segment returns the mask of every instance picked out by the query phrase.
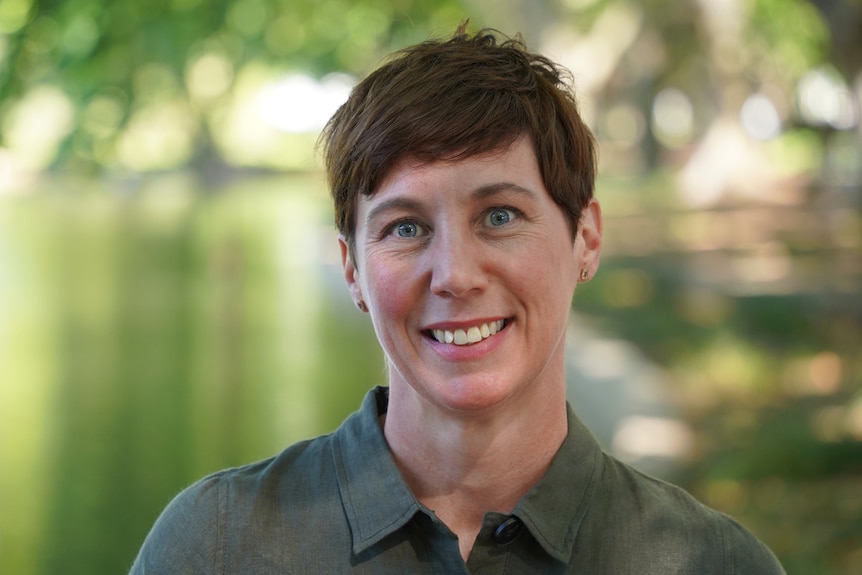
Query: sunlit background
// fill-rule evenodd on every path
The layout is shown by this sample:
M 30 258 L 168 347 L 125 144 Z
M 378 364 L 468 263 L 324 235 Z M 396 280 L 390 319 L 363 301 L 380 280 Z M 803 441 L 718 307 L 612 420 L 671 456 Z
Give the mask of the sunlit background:
M 856 0 L 218 0 L 0 0 L 0 574 L 122 574 L 160 511 L 175 492 L 207 472 L 269 456 L 297 439 L 329 431 L 357 406 L 368 387 L 384 382 L 381 356 L 368 321 L 352 307 L 341 277 L 329 203 L 315 146 L 318 131 L 356 82 L 395 48 L 452 32 L 461 20 L 522 34 L 529 44 L 573 71 L 581 108 L 601 144 L 600 196 L 606 217 L 606 246 L 599 277 L 578 290 L 569 341 L 570 398 L 608 450 L 638 466 L 680 483 L 708 504 L 733 515 L 774 549 L 790 574 L 858 575 L 862 564 L 862 3 Z

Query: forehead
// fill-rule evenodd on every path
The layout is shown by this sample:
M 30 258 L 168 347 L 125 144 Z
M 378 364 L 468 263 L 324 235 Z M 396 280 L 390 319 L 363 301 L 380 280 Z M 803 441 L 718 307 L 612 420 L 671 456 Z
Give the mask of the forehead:
M 454 156 L 447 159 L 429 161 L 409 156 L 400 159 L 388 170 L 371 195 L 364 196 L 361 203 L 371 203 L 393 193 L 439 194 L 448 191 L 467 191 L 499 182 L 506 182 L 547 194 L 532 143 L 529 138 L 523 137 L 509 145 L 490 151 L 463 157 Z

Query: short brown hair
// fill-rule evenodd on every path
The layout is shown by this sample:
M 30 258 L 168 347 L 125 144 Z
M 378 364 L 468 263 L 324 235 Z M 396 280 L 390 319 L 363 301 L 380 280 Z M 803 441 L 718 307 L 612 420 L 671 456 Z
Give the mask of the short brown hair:
M 574 239 L 582 211 L 592 198 L 597 160 L 593 136 L 579 115 L 568 72 L 543 56 L 528 52 L 520 37 L 508 38 L 489 28 L 468 36 L 462 23 L 451 39 L 427 41 L 396 52 L 393 58 L 360 82 L 353 90 L 347 102 L 330 119 L 321 136 L 326 170 L 335 209 L 336 226 L 352 248 L 355 230 L 355 206 L 359 194 L 373 196 L 380 182 L 397 162 L 408 157 L 423 161 L 454 160 L 503 149 L 525 134 L 531 138 L 545 186 L 566 216 Z

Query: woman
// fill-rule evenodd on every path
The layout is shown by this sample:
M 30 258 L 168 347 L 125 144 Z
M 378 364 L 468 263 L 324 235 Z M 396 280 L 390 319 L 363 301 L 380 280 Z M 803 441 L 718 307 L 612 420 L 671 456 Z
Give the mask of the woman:
M 346 283 L 359 309 L 369 314 L 387 360 L 389 386 L 370 391 L 361 409 L 332 434 L 295 445 L 272 459 L 207 477 L 179 495 L 158 520 L 133 567 L 132 573 L 641 573 L 783 573 L 770 551 L 731 519 L 699 504 L 682 490 L 641 474 L 605 454 L 565 401 L 564 340 L 573 291 L 597 272 L 602 241 L 601 209 L 593 196 L 596 149 L 558 66 L 511 40 L 499 41 L 487 31 L 469 37 L 462 26 L 451 40 L 426 42 L 403 51 L 359 84 L 323 134 L 326 164 L 334 200 Z

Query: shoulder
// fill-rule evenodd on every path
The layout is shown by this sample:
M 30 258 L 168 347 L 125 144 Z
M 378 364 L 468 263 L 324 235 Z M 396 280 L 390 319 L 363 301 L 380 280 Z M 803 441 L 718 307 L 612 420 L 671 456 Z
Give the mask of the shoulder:
M 784 570 L 771 550 L 746 529 L 729 517 L 723 515 L 724 519 L 722 524 L 723 544 L 726 556 L 730 562 L 732 567 L 729 572 L 736 574 L 767 574 L 784 575 Z
M 652 555 L 660 562 L 667 562 L 665 573 L 687 572 L 733 574 L 783 574 L 783 570 L 771 551 L 751 533 L 730 517 L 701 503 L 682 488 L 647 475 L 609 456 L 605 456 L 601 477 L 593 503 L 609 518 L 613 518 L 615 531 L 630 545 L 636 545 L 647 555 Z
M 293 444 L 276 456 L 243 466 L 219 471 L 201 479 L 180 493 L 166 510 L 182 515 L 195 511 L 229 513 L 235 522 L 248 512 L 260 513 L 262 508 L 283 511 L 293 502 L 304 497 L 311 490 L 316 496 L 335 488 L 334 467 L 331 452 L 331 436 L 327 435 Z
M 277 456 L 244 466 L 222 470 L 202 478 L 183 490 L 165 507 L 146 538 L 132 569 L 132 573 L 221 573 L 232 548 L 242 545 L 246 532 L 250 539 L 255 532 L 276 527 L 294 519 L 299 508 L 295 503 L 314 490 L 318 503 L 325 504 L 327 491 L 330 499 L 337 497 L 333 476 L 329 442 L 329 435 L 292 445 Z
M 218 538 L 219 524 L 222 518 L 219 509 L 221 498 L 220 474 L 216 474 L 199 481 L 184 490 L 172 500 L 162 512 L 146 538 L 131 569 L 132 575 L 205 572 L 218 573 L 217 565 L 219 561 Z

